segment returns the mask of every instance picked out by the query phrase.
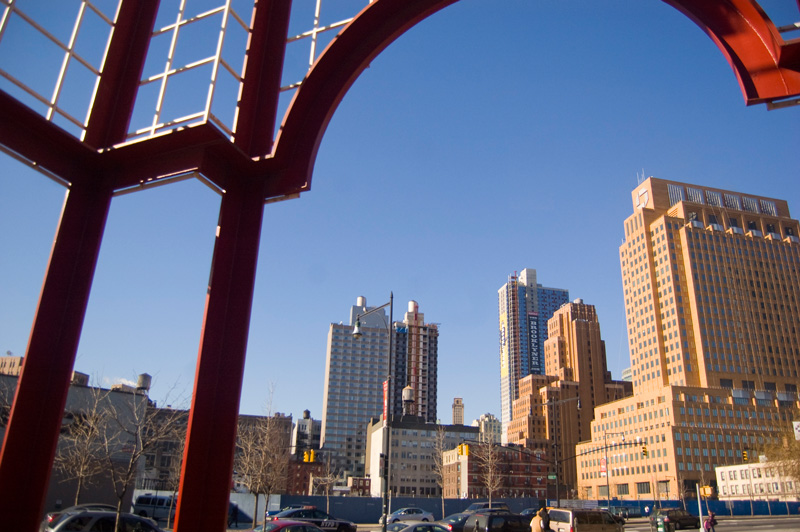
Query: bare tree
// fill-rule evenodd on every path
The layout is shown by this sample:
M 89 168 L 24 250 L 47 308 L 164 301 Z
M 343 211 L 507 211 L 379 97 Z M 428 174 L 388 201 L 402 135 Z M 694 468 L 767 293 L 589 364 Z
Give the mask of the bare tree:
M 432 454 L 432 470 L 434 474 L 436 482 L 440 490 L 441 496 L 442 518 L 445 518 L 445 496 L 444 492 L 445 478 L 444 452 L 448 450 L 446 447 L 446 431 L 443 425 L 438 425 L 435 436 Z
M 61 482 L 76 481 L 74 504 L 79 504 L 83 489 L 98 481 L 106 466 L 103 461 L 104 449 L 101 434 L 108 422 L 109 412 L 106 407 L 111 391 L 99 388 L 88 388 L 82 405 L 65 413 L 65 423 L 61 431 L 60 442 L 53 466 L 61 475 Z
M 111 392 L 110 396 L 111 400 L 105 402 L 106 413 L 104 417 L 106 424 L 100 432 L 103 451 L 102 461 L 110 475 L 115 495 L 118 499 L 117 510 L 116 531 L 121 531 L 121 521 L 122 505 L 129 491 L 134 485 L 141 461 L 158 446 L 164 443 L 178 439 L 185 424 L 185 410 L 166 408 L 157 408 L 145 394 L 121 392 Z
M 493 493 L 499 489 L 502 483 L 501 460 L 501 455 L 497 444 L 490 442 L 475 444 L 470 446 L 471 454 L 476 461 L 480 473 L 480 477 L 488 495 L 489 504 L 491 505 Z
M 270 415 L 265 416 L 240 416 L 237 437 L 235 465 L 239 481 L 249 492 L 255 495 L 253 514 L 253 526 L 255 527 L 258 520 L 258 502 L 260 494 L 265 496 L 264 514 L 262 518 L 266 518 L 267 507 L 270 495 L 284 492 L 286 488 L 289 459 L 289 444 L 291 428 L 291 418 L 280 414 Z M 272 396 L 272 386 L 270 386 L 267 411 L 270 411 Z
M 315 476 L 313 478 L 313 489 L 320 488 L 326 496 L 326 512 L 330 512 L 330 490 L 341 481 L 342 475 L 335 467 L 331 465 L 330 456 L 329 455 L 321 475 Z
M 176 497 L 180 484 L 180 477 L 181 475 L 187 428 L 188 413 L 180 423 L 176 424 L 175 431 L 176 441 L 167 443 L 170 451 L 170 459 L 169 464 L 166 470 L 165 484 L 167 489 L 171 492 L 169 512 L 167 514 L 167 519 L 166 528 L 170 528 Z
M 800 442 L 795 437 L 793 427 L 790 425 L 781 430 L 777 437 L 777 442 L 773 442 L 765 445 L 762 450 L 768 462 L 778 462 L 784 475 L 792 478 L 795 482 L 800 482 Z M 796 410 L 791 417 L 791 419 L 800 419 L 800 414 Z

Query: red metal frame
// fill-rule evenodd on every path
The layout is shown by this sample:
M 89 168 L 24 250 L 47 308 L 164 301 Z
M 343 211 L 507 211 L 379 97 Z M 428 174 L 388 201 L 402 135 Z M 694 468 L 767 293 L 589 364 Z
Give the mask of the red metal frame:
M 112 193 L 162 176 L 195 171 L 224 190 L 200 346 L 181 485 L 176 530 L 224 531 L 243 370 L 264 201 L 309 190 L 315 157 L 328 122 L 349 87 L 374 57 L 413 25 L 457 0 L 375 0 L 350 22 L 317 61 L 297 91 L 273 146 L 273 137 L 290 5 L 284 0 L 258 0 L 253 16 L 253 27 L 233 143 L 212 124 L 204 124 L 115 147 L 125 139 L 158 2 L 123 1 L 83 143 L 0 91 L 0 145 L 68 183 L 70 187 L 47 271 L 0 458 L 0 514 L 7 529 L 35 532 L 41 516 L 78 342 Z M 800 96 L 800 42 L 785 42 L 754 0 L 663 0 L 689 16 L 715 41 L 737 74 L 747 105 Z

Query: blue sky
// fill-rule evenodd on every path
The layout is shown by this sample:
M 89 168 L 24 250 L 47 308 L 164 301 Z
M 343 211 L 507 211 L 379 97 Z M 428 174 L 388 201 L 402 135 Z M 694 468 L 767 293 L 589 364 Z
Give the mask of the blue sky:
M 597 307 L 611 371 L 616 379 L 629 364 L 618 256 L 623 221 L 632 211 L 630 193 L 641 174 L 785 199 L 796 218 L 799 208 L 798 152 L 800 107 L 768 112 L 764 106 L 746 107 L 730 66 L 710 39 L 688 19 L 661 1 L 462 0 L 418 25 L 384 51 L 359 78 L 337 110 L 321 144 L 311 190 L 299 199 L 266 206 L 241 411 L 255 415 L 270 410 L 300 416 L 304 408 L 321 417 L 326 339 L 329 323 L 347 321 L 349 308 L 361 294 L 373 305 L 383 304 L 394 291 L 396 319 L 401 319 L 408 300 L 416 300 L 427 321 L 440 323 L 438 417 L 449 424 L 453 397 L 463 397 L 467 421 L 487 412 L 500 415 L 497 289 L 518 269 L 535 268 L 543 285 L 561 288 Z M 145 372 L 154 376 L 153 399 L 177 403 L 191 395 L 219 198 L 199 182 L 189 181 L 114 198 L 75 365 L 103 386 Z M 23 355 L 64 196 L 60 186 L 4 155 L 0 157 L 0 351 Z M 794 1 L 762 2 L 779 25 L 800 20 Z M 332 2 L 339 10 L 366 2 Z

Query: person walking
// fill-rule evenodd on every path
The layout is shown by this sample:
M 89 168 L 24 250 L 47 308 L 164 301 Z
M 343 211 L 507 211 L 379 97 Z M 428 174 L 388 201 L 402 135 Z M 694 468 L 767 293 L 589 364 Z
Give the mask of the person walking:
M 550 515 L 545 505 L 539 510 L 538 515 L 540 519 L 540 527 L 542 532 L 551 532 L 550 523 Z
M 707 532 L 715 532 L 715 526 L 717 523 L 714 512 L 710 512 L 708 516 L 704 522 L 704 530 Z

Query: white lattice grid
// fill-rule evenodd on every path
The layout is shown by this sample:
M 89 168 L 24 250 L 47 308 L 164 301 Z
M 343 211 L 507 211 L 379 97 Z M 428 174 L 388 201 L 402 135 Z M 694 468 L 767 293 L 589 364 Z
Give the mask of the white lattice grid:
M 210 122 L 232 137 L 233 127 L 254 0 L 162 0 L 151 40 L 128 134 L 128 140 L 143 138 L 181 127 Z M 0 0 L 3 11 L 0 21 L 0 87 L 46 118 L 82 139 L 119 8 L 119 0 Z M 279 118 L 285 112 L 293 93 L 323 49 L 369 0 L 329 0 L 323 5 L 323 0 L 294 0 L 292 7 L 279 106 Z

